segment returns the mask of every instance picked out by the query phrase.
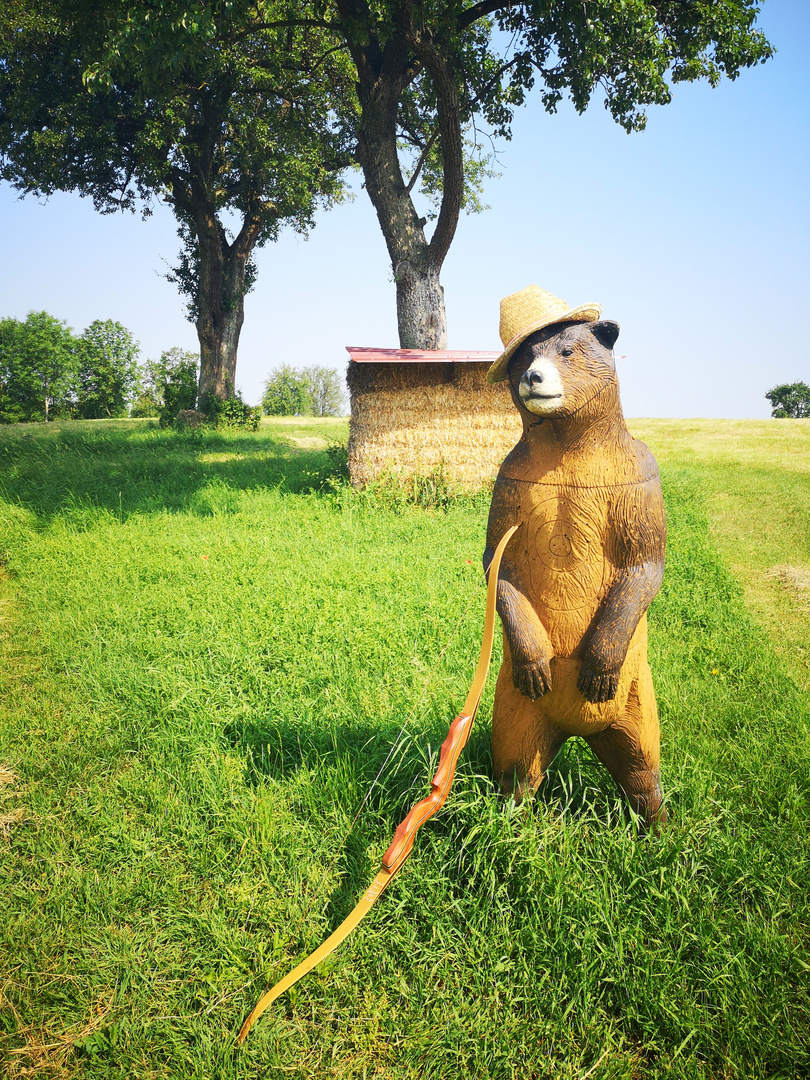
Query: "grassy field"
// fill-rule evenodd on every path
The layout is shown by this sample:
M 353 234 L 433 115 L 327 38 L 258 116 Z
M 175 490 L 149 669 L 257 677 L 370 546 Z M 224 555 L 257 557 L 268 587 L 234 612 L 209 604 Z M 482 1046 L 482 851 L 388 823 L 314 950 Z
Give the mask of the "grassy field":
M 238 1049 L 235 1032 L 260 993 L 323 940 L 352 907 L 375 873 L 396 824 L 426 789 L 448 724 L 466 694 L 478 649 L 484 594 L 479 573 L 488 498 L 434 498 L 435 506 L 413 506 L 402 492 L 357 494 L 337 480 L 329 440 L 346 438 L 346 423 L 274 423 L 253 434 L 163 433 L 146 421 L 0 429 L 0 1074 L 10 1077 L 264 1078 L 289 1077 L 747 1080 L 810 1077 L 810 700 L 807 689 L 810 637 L 799 572 L 810 567 L 810 422 L 635 421 L 632 431 L 650 443 L 662 466 L 669 523 L 667 577 L 650 614 L 651 656 L 662 722 L 664 783 L 674 823 L 660 839 L 642 838 L 584 743 L 568 743 L 540 795 L 515 809 L 491 784 L 488 724 L 493 678 L 446 808 L 420 834 L 410 862 L 353 936 L 323 965 L 272 1007 Z M 370 799 L 353 819 L 406 717 L 411 719 Z

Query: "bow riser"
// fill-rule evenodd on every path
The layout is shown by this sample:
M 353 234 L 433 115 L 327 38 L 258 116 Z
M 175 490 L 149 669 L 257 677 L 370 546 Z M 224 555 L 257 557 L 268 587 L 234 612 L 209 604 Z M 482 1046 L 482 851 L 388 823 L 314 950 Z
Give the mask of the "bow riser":
M 474 717 L 461 714 L 453 722 L 441 747 L 439 765 L 431 784 L 431 793 L 415 805 L 397 828 L 392 842 L 382 858 L 382 866 L 393 874 L 402 865 L 413 847 L 416 834 L 423 824 L 438 812 L 444 804 L 451 788 L 458 760 L 468 740 Z

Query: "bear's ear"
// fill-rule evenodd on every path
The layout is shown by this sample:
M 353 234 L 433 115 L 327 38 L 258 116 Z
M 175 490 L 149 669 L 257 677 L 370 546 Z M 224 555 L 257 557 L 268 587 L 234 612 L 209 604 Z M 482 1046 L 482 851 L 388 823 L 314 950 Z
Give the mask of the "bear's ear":
M 619 326 L 616 322 L 608 320 L 601 320 L 590 325 L 589 329 L 599 342 L 608 350 L 612 350 L 620 330 Z

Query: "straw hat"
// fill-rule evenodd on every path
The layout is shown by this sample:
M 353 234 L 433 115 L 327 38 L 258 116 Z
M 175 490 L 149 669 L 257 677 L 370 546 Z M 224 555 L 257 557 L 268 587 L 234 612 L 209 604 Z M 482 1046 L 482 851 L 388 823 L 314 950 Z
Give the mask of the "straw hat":
M 489 369 L 487 375 L 487 382 L 495 383 L 506 378 L 509 360 L 520 345 L 534 332 L 556 323 L 597 321 L 602 311 L 601 304 L 590 302 L 573 309 L 563 300 L 534 285 L 530 286 L 503 299 L 500 305 L 500 336 L 505 350 Z

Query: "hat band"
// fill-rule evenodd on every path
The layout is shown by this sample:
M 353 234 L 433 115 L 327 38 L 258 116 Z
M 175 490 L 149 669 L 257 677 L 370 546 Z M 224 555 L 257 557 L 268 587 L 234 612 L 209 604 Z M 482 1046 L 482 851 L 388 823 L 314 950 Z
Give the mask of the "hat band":
M 508 352 L 513 346 L 516 343 L 525 335 L 526 331 L 522 330 L 513 336 L 509 342 L 504 345 L 503 352 Z

